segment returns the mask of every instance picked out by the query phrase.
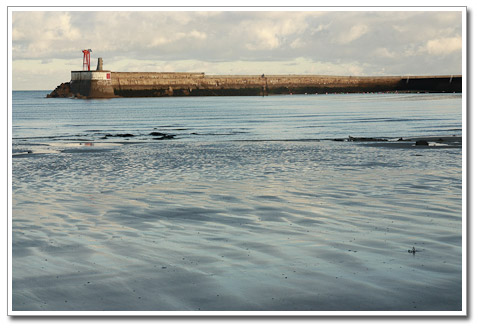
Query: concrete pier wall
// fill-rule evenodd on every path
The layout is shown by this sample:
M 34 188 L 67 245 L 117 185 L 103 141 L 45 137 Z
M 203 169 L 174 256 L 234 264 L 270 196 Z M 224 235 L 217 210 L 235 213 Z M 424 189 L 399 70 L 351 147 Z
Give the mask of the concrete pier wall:
M 72 71 L 69 85 L 70 91 L 70 96 L 92 98 L 125 97 L 195 96 L 261 96 L 279 94 L 310 94 L 370 92 L 462 92 L 462 76 L 410 76 L 368 77 L 312 75 L 207 75 L 203 73 L 193 72 L 178 73 L 174 72 L 121 72 L 99 71 Z M 53 97 L 66 94 L 64 83 L 49 95 Z
M 112 72 L 112 84 L 116 96 L 196 96 L 219 95 L 259 95 L 321 93 L 346 92 L 385 92 L 389 91 L 408 92 L 461 92 L 461 76 L 450 79 L 450 76 L 410 77 L 363 77 L 341 76 L 301 75 L 206 75 L 202 73 L 122 73 Z

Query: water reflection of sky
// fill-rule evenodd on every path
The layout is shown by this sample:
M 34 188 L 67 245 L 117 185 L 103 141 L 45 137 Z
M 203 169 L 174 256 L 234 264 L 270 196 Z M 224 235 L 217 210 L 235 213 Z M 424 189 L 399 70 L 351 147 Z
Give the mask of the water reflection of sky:
M 13 138 L 39 137 L 88 138 L 98 139 L 106 134 L 129 133 L 142 138 L 153 131 L 175 134 L 180 139 L 204 141 L 237 140 L 259 140 L 348 137 L 348 135 L 386 137 L 412 136 L 439 133 L 460 134 L 461 124 L 461 95 L 439 94 L 366 94 L 250 97 L 158 98 L 141 98 L 111 99 L 107 101 L 91 100 L 36 98 L 32 96 L 36 92 L 14 92 L 13 101 Z M 42 103 L 37 106 L 31 106 L 38 102 Z
M 288 292 L 296 295 L 295 306 L 306 308 L 312 306 L 357 307 L 357 303 L 345 301 L 358 292 L 371 308 L 413 308 L 407 302 L 412 289 L 420 293 L 421 307 L 434 308 L 436 298 L 447 298 L 445 303 L 452 307 L 460 300 L 461 262 L 461 149 L 425 151 L 417 158 L 415 149 L 372 148 L 349 143 L 289 143 L 245 143 L 197 144 L 171 143 L 158 147 L 153 144 L 122 145 L 112 152 L 59 154 L 17 161 L 14 170 L 13 218 L 14 254 L 24 254 L 14 258 L 15 291 L 28 291 L 38 268 L 43 274 L 42 295 L 54 295 L 58 287 L 64 291 L 64 297 L 78 309 L 92 306 L 81 301 L 86 297 L 99 307 L 105 306 L 147 309 L 149 305 L 172 301 L 166 308 L 183 309 L 198 303 L 197 298 L 206 297 L 208 308 L 245 306 L 250 299 L 257 306 L 278 309 L 272 299 L 287 299 Z M 320 295 L 330 293 L 335 298 L 324 303 L 306 296 L 311 292 Z M 383 300 L 382 293 L 368 293 L 371 287 L 395 296 Z M 406 251 L 413 246 L 418 249 L 419 263 Z M 68 306 L 46 296 L 49 304 L 58 308 Z M 143 305 L 133 302 L 134 297 L 149 300 Z M 269 298 L 264 297 L 263 284 L 267 286 Z M 428 293 L 437 288 L 443 291 L 438 294 Z M 381 165 L 361 165 L 381 161 Z

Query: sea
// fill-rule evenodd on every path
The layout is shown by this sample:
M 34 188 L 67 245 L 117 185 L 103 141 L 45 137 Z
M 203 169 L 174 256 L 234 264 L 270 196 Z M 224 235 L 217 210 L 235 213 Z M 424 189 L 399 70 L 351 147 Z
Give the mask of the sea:
M 462 94 L 386 93 L 269 96 L 263 97 L 198 97 L 86 99 L 46 98 L 47 91 L 12 91 L 12 211 L 11 215 L 12 285 L 12 310 L 17 314 L 71 312 L 86 313 L 155 313 L 159 314 L 238 313 L 334 314 L 343 311 L 397 311 L 396 313 L 460 312 L 464 310 L 464 232 L 463 201 Z

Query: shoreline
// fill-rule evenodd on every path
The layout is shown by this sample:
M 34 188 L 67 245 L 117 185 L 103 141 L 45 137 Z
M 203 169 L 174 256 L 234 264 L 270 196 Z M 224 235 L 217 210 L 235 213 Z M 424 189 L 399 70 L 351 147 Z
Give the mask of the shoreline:
M 335 138 L 309 139 L 288 139 L 266 140 L 224 140 L 218 141 L 174 139 L 160 139 L 164 142 L 180 142 L 206 144 L 247 143 L 318 143 L 325 142 L 351 144 L 361 146 L 386 148 L 395 149 L 418 149 L 422 150 L 431 149 L 439 149 L 462 148 L 462 137 L 454 135 L 439 135 L 437 136 L 428 136 L 404 138 L 369 138 L 351 137 L 339 139 Z M 126 140 L 112 140 L 110 141 L 98 139 L 94 140 L 76 140 L 70 139 L 62 141 L 56 140 L 53 142 L 44 142 L 32 144 L 18 144 L 18 148 L 12 150 L 12 158 L 27 157 L 48 154 L 75 153 L 109 152 L 121 146 L 132 145 L 153 144 L 161 140 L 141 140 L 136 141 Z M 27 147 L 32 145 L 35 147 Z

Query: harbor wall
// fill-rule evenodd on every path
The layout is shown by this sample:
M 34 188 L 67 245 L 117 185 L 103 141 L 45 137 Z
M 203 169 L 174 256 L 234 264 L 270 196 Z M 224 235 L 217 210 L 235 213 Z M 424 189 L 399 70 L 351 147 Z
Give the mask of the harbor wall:
M 382 91 L 394 89 L 399 85 L 401 77 L 379 78 L 348 77 L 334 76 L 296 75 L 206 75 L 202 73 L 120 73 L 112 72 L 112 83 L 116 95 L 123 96 L 143 95 L 160 96 L 193 96 L 216 95 L 256 95 L 310 93 L 343 92 L 359 92 L 366 89 L 372 91 Z
M 201 73 L 127 73 L 112 72 L 112 85 L 116 96 L 184 96 L 259 95 L 319 93 L 364 92 L 461 92 L 461 76 L 454 77 L 450 76 L 418 76 L 364 77 L 342 76 L 308 75 L 208 75 Z
M 70 89 L 70 96 L 92 98 L 127 97 L 195 96 L 260 96 L 280 94 L 308 94 L 378 92 L 462 92 L 462 76 L 400 76 L 378 77 L 332 76 L 322 75 L 209 75 L 199 72 L 121 72 L 99 71 L 73 71 L 69 85 Z M 62 89 L 64 94 L 65 85 L 61 85 Z M 49 95 L 58 94 L 56 90 Z

